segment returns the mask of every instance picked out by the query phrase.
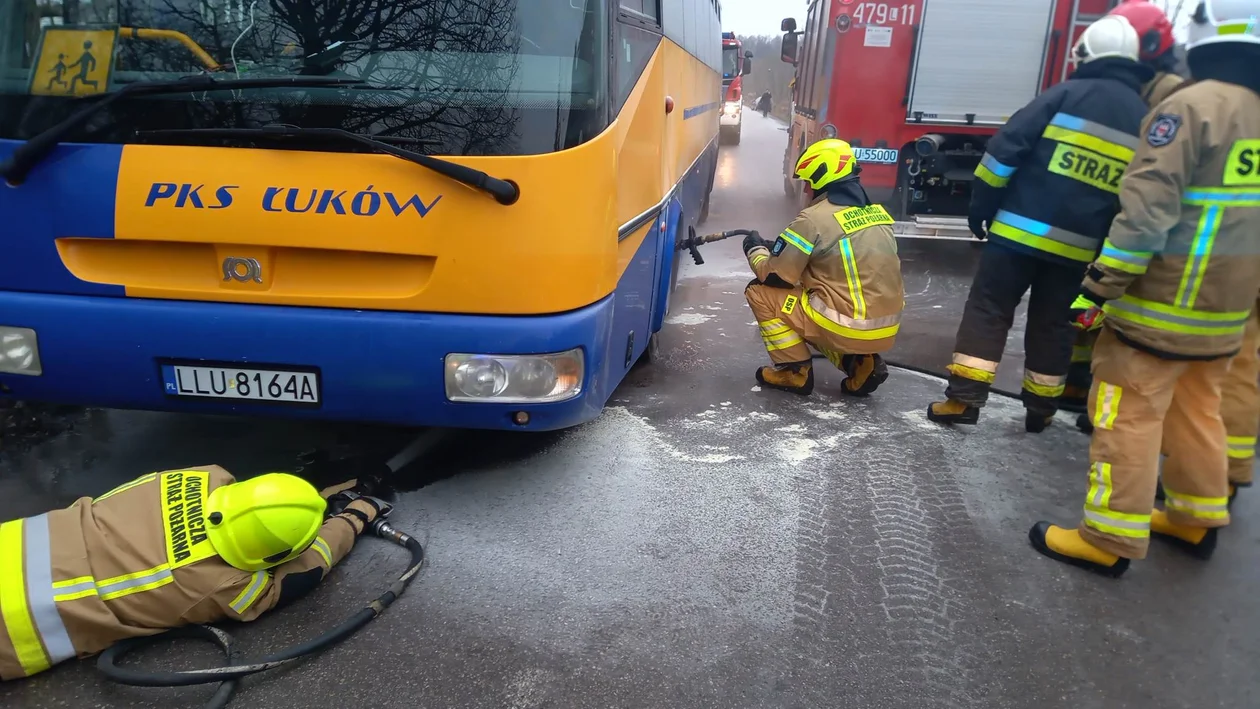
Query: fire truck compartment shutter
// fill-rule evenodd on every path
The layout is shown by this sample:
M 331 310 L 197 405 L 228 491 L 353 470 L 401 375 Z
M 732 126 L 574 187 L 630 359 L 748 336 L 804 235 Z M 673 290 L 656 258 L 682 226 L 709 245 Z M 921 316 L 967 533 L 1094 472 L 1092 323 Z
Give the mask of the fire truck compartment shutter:
M 1007 118 L 1037 95 L 1046 63 L 1054 0 L 926 0 L 906 117 L 912 121 L 920 113 L 923 122 L 942 123 L 967 123 L 969 114 L 976 125 L 1002 125 Z

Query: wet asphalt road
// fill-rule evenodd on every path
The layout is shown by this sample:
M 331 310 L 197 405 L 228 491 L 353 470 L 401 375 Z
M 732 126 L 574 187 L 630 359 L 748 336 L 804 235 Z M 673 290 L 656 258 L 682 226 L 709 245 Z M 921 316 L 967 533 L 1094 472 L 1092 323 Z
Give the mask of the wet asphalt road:
M 1039 518 L 1076 522 L 1086 483 L 1086 443 L 1066 416 L 1040 437 L 1023 434 L 1019 404 L 997 397 L 975 429 L 947 430 L 924 421 L 922 411 L 943 385 L 924 375 L 896 372 L 871 400 L 841 399 L 837 372 L 820 369 L 819 388 L 808 400 L 756 389 L 751 373 L 765 358 L 741 292 L 749 277 L 736 239 L 707 247 L 703 267 L 686 263 L 659 361 L 637 367 L 598 421 L 554 435 L 455 432 L 401 478 L 395 522 L 425 540 L 431 560 L 411 590 L 376 622 L 340 647 L 299 666 L 247 681 L 235 707 L 660 707 L 713 708 L 1051 707 L 1094 709 L 1257 706 L 1255 664 L 1260 649 L 1255 552 L 1260 532 L 1252 496 L 1243 494 L 1215 559 L 1199 563 L 1160 543 L 1119 582 L 1098 578 L 1039 557 L 1027 546 L 1026 529 Z M 96 411 L 49 417 L 50 430 L 7 440 L 0 462 L 0 520 L 36 512 L 153 470 L 214 461 L 243 476 L 288 466 L 298 451 L 336 441 L 351 449 L 390 455 L 414 433 L 387 429 Z M 976 254 L 971 244 L 903 242 L 909 312 L 894 358 L 937 369 L 946 363 Z M 246 656 L 263 654 L 320 632 L 377 594 L 405 564 L 404 553 L 377 540 L 365 540 L 314 595 L 256 624 L 232 628 Z M 793 215 L 778 186 L 784 136 L 777 124 L 748 112 L 741 146 L 724 148 L 708 231 L 747 226 L 775 234 Z M 0 688 L 0 707 L 195 707 L 209 692 L 117 688 L 103 684 L 86 661 Z M 148 652 L 143 660 L 155 667 L 211 661 L 211 653 L 183 645 Z M 999 383 L 1018 387 L 1018 332 Z

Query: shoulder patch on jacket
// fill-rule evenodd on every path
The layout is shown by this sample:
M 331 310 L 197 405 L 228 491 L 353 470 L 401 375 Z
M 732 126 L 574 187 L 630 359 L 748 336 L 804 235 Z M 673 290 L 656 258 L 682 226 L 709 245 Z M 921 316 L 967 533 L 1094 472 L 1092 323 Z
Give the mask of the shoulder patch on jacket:
M 1162 147 L 1171 143 L 1175 138 L 1182 123 L 1182 117 L 1174 114 L 1159 114 L 1152 122 L 1148 129 L 1146 139 L 1149 145 L 1156 147 Z
M 771 254 L 774 256 L 779 256 L 785 248 L 787 243 L 784 238 L 781 236 L 776 239 L 772 247 Z

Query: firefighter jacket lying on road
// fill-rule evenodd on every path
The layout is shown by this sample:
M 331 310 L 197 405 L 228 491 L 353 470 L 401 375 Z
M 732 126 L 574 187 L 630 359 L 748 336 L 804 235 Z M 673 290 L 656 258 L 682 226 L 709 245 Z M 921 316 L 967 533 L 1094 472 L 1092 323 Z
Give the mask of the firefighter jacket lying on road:
M 1148 109 L 1140 94 L 1141 83 L 1132 72 L 1138 66 L 1095 66 L 1112 60 L 1103 59 L 1081 68 L 1071 79 L 1053 87 L 1019 110 L 987 144 L 987 151 L 977 169 L 969 216 L 989 222 L 990 240 L 1055 261 L 1084 266 L 1092 261 L 1117 211 L 1121 179 L 1137 144 L 1141 122 Z
M 1106 302 L 1107 323 L 1126 344 L 1166 358 L 1183 359 L 1225 357 L 1237 352 L 1260 285 L 1260 95 L 1242 86 L 1211 80 L 1191 84 L 1176 92 L 1153 110 L 1144 129 L 1144 140 L 1125 179 L 1120 197 L 1122 206 L 1097 261 L 1089 267 L 1084 285 L 1087 297 Z
M 296 596 L 291 589 L 308 590 L 350 551 L 364 522 L 349 513 L 325 521 L 314 543 L 299 556 L 273 569 L 251 573 L 234 568 L 217 556 L 206 535 L 203 509 L 212 489 L 235 482 L 234 477 L 217 465 L 144 475 L 94 499 L 83 497 L 67 508 L 0 524 L 0 679 L 7 680 L 35 674 L 67 659 L 94 654 L 125 638 L 152 635 L 181 625 L 211 623 L 227 619 L 247 621 Z M 349 507 L 368 514 L 367 502 L 355 501 Z
M 892 347 L 899 328 L 904 302 L 903 284 L 891 216 L 879 205 L 855 206 L 832 203 L 824 194 L 807 207 L 778 238 L 770 249 L 756 246 L 747 253 L 749 263 L 758 280 L 768 285 L 804 288 L 799 305 L 810 319 L 826 332 L 834 350 L 852 354 L 872 354 L 886 351 Z

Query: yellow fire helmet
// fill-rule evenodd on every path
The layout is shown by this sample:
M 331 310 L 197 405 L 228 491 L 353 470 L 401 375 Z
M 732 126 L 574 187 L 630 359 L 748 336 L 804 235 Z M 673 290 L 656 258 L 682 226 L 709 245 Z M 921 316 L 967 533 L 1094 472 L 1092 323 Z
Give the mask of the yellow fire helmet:
M 322 524 L 327 503 L 309 482 L 288 473 L 271 473 L 213 489 L 207 503 L 207 531 L 209 539 L 218 555 L 233 567 L 250 572 L 267 569 L 297 557 L 314 541 Z
M 816 191 L 820 191 L 832 183 L 853 176 L 858 165 L 850 144 L 843 140 L 831 138 L 818 141 L 807 147 L 796 164 L 795 177 L 806 182 Z

